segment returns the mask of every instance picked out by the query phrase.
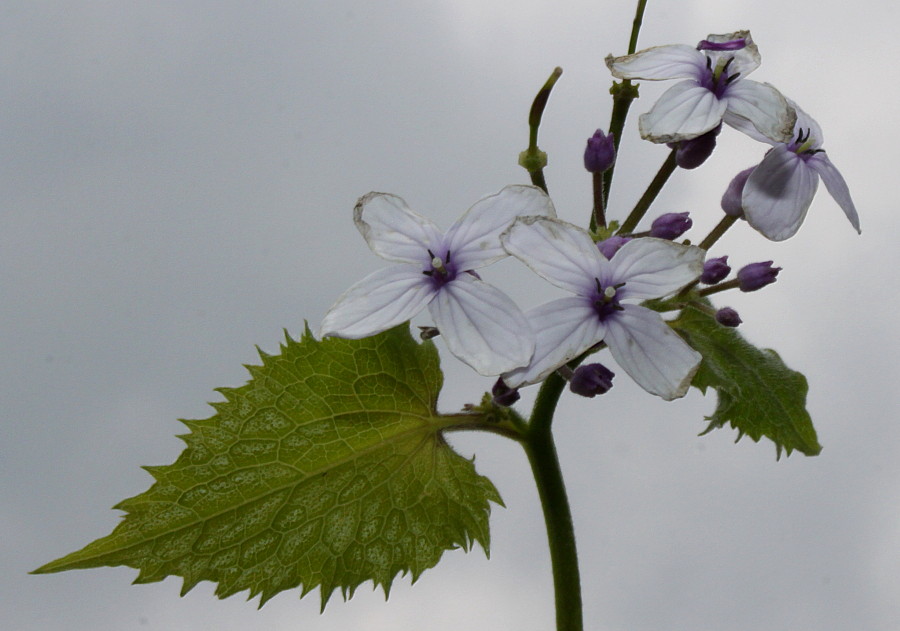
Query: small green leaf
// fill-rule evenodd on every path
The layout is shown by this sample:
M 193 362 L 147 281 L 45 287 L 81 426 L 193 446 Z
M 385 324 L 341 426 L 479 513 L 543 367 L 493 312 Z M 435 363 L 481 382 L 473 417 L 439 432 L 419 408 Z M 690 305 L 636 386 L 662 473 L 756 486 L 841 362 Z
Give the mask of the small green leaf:
M 443 430 L 484 420 L 477 414 L 442 416 L 435 411 L 442 380 L 437 351 L 431 342 L 416 344 L 405 325 L 363 340 L 314 339 L 308 330 L 299 342 L 288 337 L 278 356 L 261 353 L 262 365 L 247 367 L 253 379 L 240 388 L 219 390 L 227 401 L 212 404 L 217 413 L 207 420 L 184 421 L 192 432 L 181 437 L 188 446 L 173 465 L 146 468 L 157 481 L 144 493 L 115 506 L 128 513 L 111 534 L 35 571 L 45 573 L 72 569 L 126 565 L 140 570 L 136 583 L 159 581 L 171 574 L 183 577 L 182 595 L 203 579 L 218 583 L 216 593 L 222 598 L 244 590 L 261 597 L 260 606 L 280 591 L 300 586 L 304 595 L 319 586 L 323 608 L 336 588 L 347 598 L 367 579 L 388 593 L 395 575 L 410 572 L 413 581 L 438 562 L 444 551 L 460 547 L 468 551 L 476 540 L 488 554 L 490 501 L 503 505 L 494 485 L 444 441 Z
M 738 440 L 745 434 L 757 442 L 763 435 L 775 442 L 777 458 L 783 450 L 789 455 L 795 449 L 807 455 L 817 455 L 821 450 L 811 418 L 805 406 L 808 383 L 803 375 L 788 368 L 774 350 L 760 349 L 748 343 L 735 329 L 719 325 L 712 315 L 693 307 L 687 307 L 671 325 L 692 347 L 703 355 L 703 361 L 691 384 L 705 393 L 710 386 L 718 392 L 717 407 L 704 434 L 729 422 L 738 432 Z

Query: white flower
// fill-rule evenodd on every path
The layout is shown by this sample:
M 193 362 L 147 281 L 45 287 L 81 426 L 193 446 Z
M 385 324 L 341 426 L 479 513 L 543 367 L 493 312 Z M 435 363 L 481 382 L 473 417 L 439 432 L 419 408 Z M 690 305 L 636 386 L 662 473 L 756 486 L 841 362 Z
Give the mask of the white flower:
M 823 135 L 818 123 L 794 103 L 789 102 L 798 114 L 792 139 L 785 143 L 769 142 L 775 147 L 768 151 L 760 164 L 752 171 L 743 188 L 741 203 L 747 222 L 768 238 L 775 241 L 784 240 L 794 235 L 804 220 L 817 189 L 820 176 L 827 190 L 842 209 L 853 227 L 860 233 L 860 224 L 858 214 L 845 181 L 822 148 Z
M 512 300 L 499 290 L 483 282 L 473 271 L 507 256 L 498 237 L 518 215 L 556 215 L 552 203 L 542 190 L 529 186 L 508 186 L 499 192 L 478 201 L 444 233 L 432 222 L 409 209 L 400 197 L 382 193 L 370 193 L 359 200 L 354 210 L 354 221 L 370 247 L 379 256 L 401 264 L 374 272 L 347 290 L 324 316 L 319 335 L 357 339 L 376 334 L 410 319 L 427 307 L 450 351 L 481 374 L 496 375 L 527 364 L 533 354 L 534 342 L 525 316 Z
M 771 85 L 748 80 L 744 78 L 760 65 L 760 56 L 748 30 L 720 35 L 710 35 L 695 48 L 687 45 L 670 45 L 654 47 L 621 57 L 608 56 L 605 63 L 617 78 L 655 80 L 684 79 L 668 89 L 648 112 L 639 117 L 641 137 L 656 143 L 677 142 L 697 137 L 713 129 L 722 122 L 736 127 L 747 121 L 762 134 L 776 142 L 789 140 L 793 126 L 794 115 L 783 96 Z
M 667 400 L 678 398 L 685 394 L 702 358 L 667 325 L 658 313 L 630 302 L 664 296 L 688 284 L 701 274 L 705 252 L 699 248 L 653 238 L 636 238 L 624 245 L 608 260 L 584 230 L 554 218 L 526 217 L 517 220 L 501 237 L 504 247 L 548 281 L 575 294 L 534 308 L 526 313 L 536 337 L 536 348 L 530 364 L 502 375 L 507 386 L 516 387 L 541 381 L 557 368 L 604 340 L 618 364 L 644 389 Z

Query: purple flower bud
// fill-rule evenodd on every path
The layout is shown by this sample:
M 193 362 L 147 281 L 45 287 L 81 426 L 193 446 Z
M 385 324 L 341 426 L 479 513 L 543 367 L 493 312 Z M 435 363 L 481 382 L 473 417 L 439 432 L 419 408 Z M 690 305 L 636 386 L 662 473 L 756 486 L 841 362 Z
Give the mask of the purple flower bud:
M 774 282 L 781 268 L 772 267 L 773 260 L 765 262 L 751 263 L 738 271 L 737 278 L 739 285 L 739 289 L 744 292 L 754 291 Z
M 649 236 L 662 239 L 672 240 L 684 234 L 692 226 L 692 222 L 687 211 L 680 213 L 667 213 L 660 216 L 651 224 L 651 228 L 649 232 Z
M 732 269 L 727 263 L 728 255 L 720 257 L 708 259 L 704 264 L 702 273 L 699 279 L 701 283 L 710 285 L 715 284 L 726 278 Z
M 721 200 L 721 206 L 723 210 L 727 215 L 737 217 L 743 217 L 744 213 L 742 202 L 742 193 L 745 185 L 750 175 L 756 167 L 755 166 L 744 170 L 737 174 L 729 184 Z
M 715 318 L 718 323 L 724 326 L 733 328 L 739 326 L 742 322 L 742 321 L 738 313 L 733 309 L 729 307 L 724 307 L 716 312 Z
M 569 380 L 569 387 L 572 392 L 579 395 L 592 398 L 597 395 L 601 395 L 607 392 L 612 386 L 612 380 L 615 374 L 600 363 L 594 363 L 577 367 Z
M 722 127 L 721 123 L 715 128 L 697 137 L 679 142 L 667 143 L 670 148 L 676 149 L 675 160 L 678 167 L 685 169 L 693 169 L 698 167 L 704 163 L 712 154 L 716 146 L 716 137 L 720 132 Z
M 615 148 L 612 133 L 605 135 L 602 130 L 598 129 L 588 140 L 584 155 L 584 165 L 587 171 L 594 173 L 601 173 L 609 169 L 615 161 Z
M 630 241 L 632 237 L 612 236 L 607 239 L 597 243 L 597 247 L 606 259 L 611 259 L 616 252 L 626 243 Z
M 517 388 L 509 388 L 501 378 L 499 378 L 492 388 L 493 402 L 499 406 L 508 407 L 512 405 L 521 397 Z

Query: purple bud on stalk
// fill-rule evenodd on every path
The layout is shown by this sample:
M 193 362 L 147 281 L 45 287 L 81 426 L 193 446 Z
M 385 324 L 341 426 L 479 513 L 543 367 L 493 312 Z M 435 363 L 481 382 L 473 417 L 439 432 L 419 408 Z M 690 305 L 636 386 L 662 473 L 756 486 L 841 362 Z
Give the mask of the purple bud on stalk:
M 715 128 L 697 137 L 679 142 L 667 143 L 667 146 L 676 150 L 675 159 L 677 166 L 684 169 L 693 169 L 698 167 L 704 163 L 712 154 L 716 146 L 716 137 L 720 132 L 722 127 L 721 123 Z
M 702 273 L 700 277 L 700 282 L 709 285 L 715 284 L 727 277 L 732 268 L 727 264 L 728 255 L 709 259 L 704 264 Z
M 501 378 L 498 379 L 492 388 L 493 403 L 504 407 L 508 407 L 512 405 L 521 398 L 517 388 L 509 388 Z
M 632 237 L 612 236 L 607 239 L 597 243 L 597 246 L 601 253 L 607 260 L 611 259 L 616 252 L 626 243 L 630 241 Z
M 613 386 L 612 381 L 614 373 L 601 364 L 596 363 L 580 366 L 575 369 L 569 381 L 569 388 L 573 393 L 592 398 L 597 395 L 601 395 L 607 392 Z
M 744 292 L 754 291 L 774 282 L 778 274 L 782 268 L 772 266 L 773 261 L 767 261 L 765 262 L 752 263 L 743 267 L 737 274 L 737 278 L 740 290 Z
M 606 136 L 600 128 L 588 139 L 584 155 L 584 165 L 587 171 L 594 173 L 601 173 L 609 169 L 615 163 L 615 149 L 612 132 Z
M 680 213 L 667 213 L 660 216 L 651 224 L 651 228 L 649 232 L 649 236 L 662 239 L 672 240 L 684 234 L 692 226 L 692 222 L 687 211 Z
M 716 311 L 715 318 L 718 323 L 724 326 L 733 328 L 739 326 L 742 322 L 742 321 L 738 313 L 733 308 L 725 307 Z
M 756 167 L 754 166 L 739 172 L 730 182 L 721 200 L 721 207 L 727 215 L 737 217 L 743 217 L 744 213 L 742 202 L 742 195 L 744 187 L 750 175 Z

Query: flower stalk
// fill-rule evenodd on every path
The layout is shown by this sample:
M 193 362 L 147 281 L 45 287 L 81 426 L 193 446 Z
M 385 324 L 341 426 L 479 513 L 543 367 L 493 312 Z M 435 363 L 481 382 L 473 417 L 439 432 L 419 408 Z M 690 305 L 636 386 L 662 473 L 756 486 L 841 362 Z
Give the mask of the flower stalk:
M 552 374 L 544 381 L 537 396 L 527 431 L 522 442 L 530 463 L 540 498 L 546 525 L 554 582 L 557 631 L 583 631 L 583 617 L 580 578 L 573 521 L 559 461 L 551 430 L 552 421 L 557 404 L 567 382 L 557 374 Z

